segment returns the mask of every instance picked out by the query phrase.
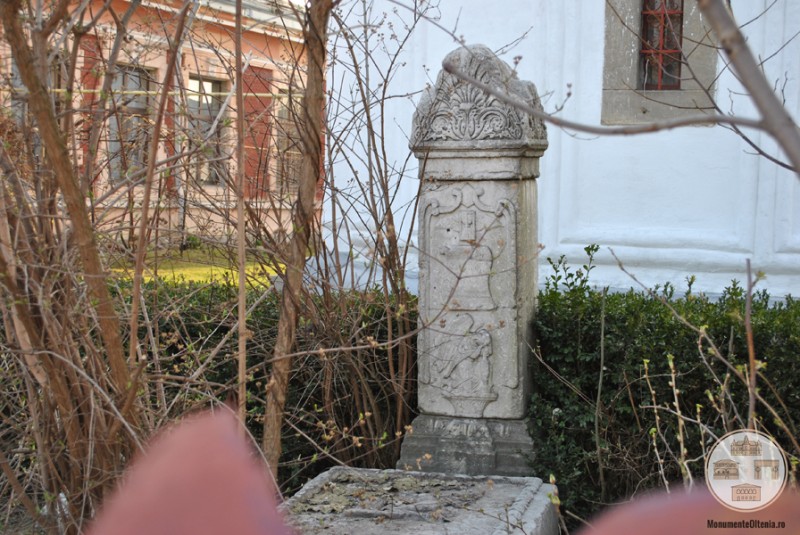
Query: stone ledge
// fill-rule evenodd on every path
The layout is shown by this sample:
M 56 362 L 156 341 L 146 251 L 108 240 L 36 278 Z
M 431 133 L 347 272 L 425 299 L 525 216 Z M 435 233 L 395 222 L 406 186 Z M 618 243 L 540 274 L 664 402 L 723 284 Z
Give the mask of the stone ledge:
M 458 152 L 450 150 L 425 153 L 421 151 L 415 153 L 419 160 L 419 174 L 421 180 L 454 181 L 476 181 L 533 180 L 539 176 L 539 159 L 542 153 L 528 150 L 517 153 L 498 151 L 468 151 Z
M 529 477 L 532 473 L 527 456 L 534 454 L 534 445 L 529 433 L 528 422 L 524 420 L 465 418 L 435 415 L 419 415 L 412 423 L 413 432 L 404 437 L 397 468 L 423 471 L 484 476 L 492 475 Z

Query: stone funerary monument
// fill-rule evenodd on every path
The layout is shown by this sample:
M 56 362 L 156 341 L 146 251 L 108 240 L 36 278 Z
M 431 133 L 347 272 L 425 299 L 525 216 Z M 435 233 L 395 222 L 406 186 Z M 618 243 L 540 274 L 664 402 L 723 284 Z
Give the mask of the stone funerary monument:
M 539 160 L 547 145 L 544 125 L 445 71 L 423 97 L 415 115 L 411 146 L 419 160 L 422 189 L 419 207 L 420 272 L 420 335 L 418 343 L 419 412 L 403 442 L 398 470 L 335 468 L 316 477 L 284 505 L 295 526 L 304 533 L 338 535 L 361 534 L 434 534 L 553 535 L 559 532 L 557 515 L 549 497 L 556 489 L 535 477 L 503 477 L 531 475 L 526 456 L 534 451 L 525 417 L 529 398 L 529 329 L 535 303 L 537 280 L 536 181 Z M 533 83 L 519 81 L 509 67 L 483 46 L 456 49 L 444 60 L 455 69 L 541 110 Z
M 539 159 L 548 145 L 543 122 L 500 101 L 469 82 L 443 71 L 422 98 L 414 116 L 411 147 L 418 160 L 422 189 L 419 201 L 420 319 L 421 331 L 418 342 L 419 417 L 412 424 L 413 432 L 405 438 L 398 468 L 460 474 L 521 476 L 530 474 L 524 454 L 534 451 L 525 417 L 529 400 L 530 326 L 535 304 L 537 284 L 537 209 L 536 183 Z M 529 106 L 542 109 L 534 84 L 518 80 L 513 70 L 482 45 L 460 48 L 447 56 L 444 64 Z

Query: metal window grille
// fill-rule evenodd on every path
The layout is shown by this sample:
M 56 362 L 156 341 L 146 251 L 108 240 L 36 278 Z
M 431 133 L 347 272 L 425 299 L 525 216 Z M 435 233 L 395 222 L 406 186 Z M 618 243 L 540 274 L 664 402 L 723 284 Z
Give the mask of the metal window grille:
M 290 198 L 297 196 L 298 184 L 298 178 L 301 171 L 302 155 L 300 132 L 301 125 L 299 113 L 302 113 L 302 99 L 293 99 L 289 94 L 282 91 L 282 97 L 276 100 L 276 136 L 275 140 L 276 158 L 277 192 L 281 197 Z
M 683 14 L 683 0 L 643 0 L 640 60 L 640 89 L 649 90 L 679 90 L 681 81 L 681 49 Z

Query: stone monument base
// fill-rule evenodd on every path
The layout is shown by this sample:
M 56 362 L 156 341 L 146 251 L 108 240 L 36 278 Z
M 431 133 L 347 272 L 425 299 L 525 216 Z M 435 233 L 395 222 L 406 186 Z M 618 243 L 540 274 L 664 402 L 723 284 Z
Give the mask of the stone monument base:
M 540 478 L 454 476 L 445 474 L 335 467 L 310 481 L 282 506 L 291 524 L 303 535 L 443 535 L 447 534 L 470 535 L 557 535 L 559 531 L 556 511 L 548 495 L 554 492 L 554 486 L 542 482 Z
M 533 476 L 528 460 L 533 452 L 533 442 L 529 433 L 527 420 L 480 419 L 430 415 L 419 415 L 412 423 L 412 432 L 404 437 L 397 469 L 471 475 Z

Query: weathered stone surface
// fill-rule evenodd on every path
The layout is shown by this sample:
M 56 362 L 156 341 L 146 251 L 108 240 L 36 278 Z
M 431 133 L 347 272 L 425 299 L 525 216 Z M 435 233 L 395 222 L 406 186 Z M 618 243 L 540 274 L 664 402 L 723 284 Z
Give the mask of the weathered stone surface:
M 389 470 L 335 468 L 314 479 L 283 505 L 291 522 L 304 534 L 349 535 L 406 534 L 423 535 L 444 534 L 477 535 L 525 534 L 530 535 L 556 535 L 558 531 L 556 514 L 548 496 L 554 489 L 537 478 L 474 477 Z
M 527 365 L 530 350 L 527 331 L 532 314 L 536 288 L 536 221 L 530 215 L 530 206 L 535 206 L 535 181 L 490 183 L 470 181 L 424 184 L 420 206 L 420 322 L 423 327 L 418 340 L 419 364 L 419 406 L 422 413 L 475 418 L 524 418 L 529 396 Z
M 534 452 L 527 420 L 460 418 L 422 414 L 413 421 L 413 433 L 406 438 L 398 465 L 400 469 L 472 475 L 533 476 L 528 457 Z
M 527 475 L 529 470 L 522 452 L 532 453 L 533 445 L 524 422 L 529 396 L 530 327 L 536 299 L 538 243 L 537 239 L 536 182 L 539 159 L 548 144 L 544 124 L 444 70 L 423 96 L 414 115 L 411 146 L 418 160 L 422 185 L 419 208 L 420 276 L 418 375 L 420 416 L 412 424 L 416 432 L 405 438 L 398 467 L 413 466 L 418 457 L 428 452 L 435 460 L 418 468 L 457 473 Z M 542 109 L 534 84 L 518 80 L 513 70 L 482 45 L 459 48 L 444 59 L 461 72 L 503 92 L 532 107 Z
M 472 150 L 480 148 L 523 147 L 544 149 L 547 145 L 545 125 L 542 121 L 511 107 L 468 82 L 464 81 L 445 71 L 441 71 L 434 86 L 426 90 L 419 102 L 413 121 L 411 147 L 415 152 L 431 147 L 466 148 Z M 481 44 L 460 48 L 450 53 L 444 60 L 465 74 L 501 91 L 525 104 L 541 110 L 541 104 L 534 83 L 519 80 L 512 68 L 496 57 L 490 49 Z

